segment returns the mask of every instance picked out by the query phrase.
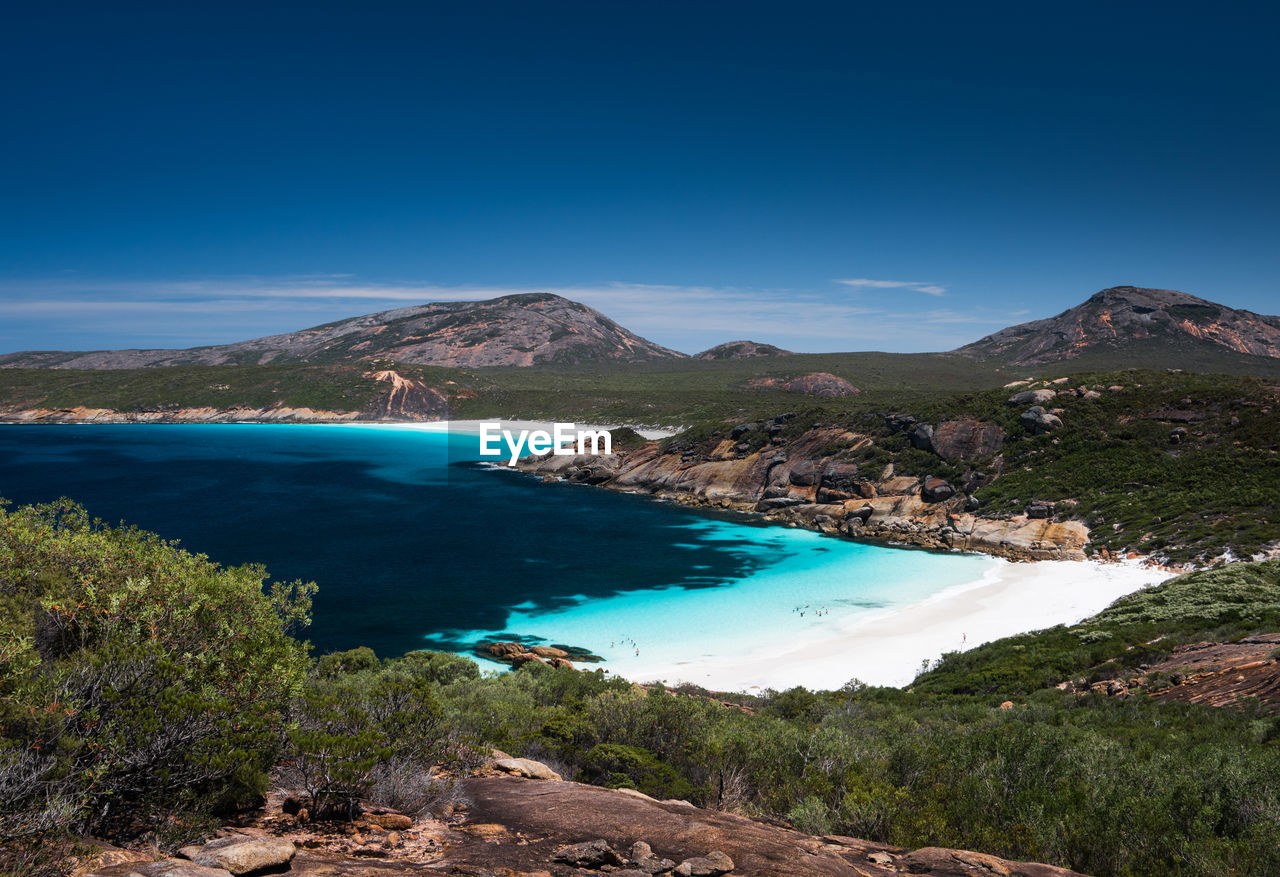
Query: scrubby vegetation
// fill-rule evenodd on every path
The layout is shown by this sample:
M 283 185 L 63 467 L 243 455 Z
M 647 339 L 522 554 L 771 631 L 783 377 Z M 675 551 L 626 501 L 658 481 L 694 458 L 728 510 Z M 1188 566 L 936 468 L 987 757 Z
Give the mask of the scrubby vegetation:
M 251 803 L 267 788 L 269 771 L 280 753 L 279 730 L 307 669 L 306 647 L 290 634 L 307 621 L 313 585 L 276 583 L 264 589 L 265 570 L 252 566 L 225 569 L 140 530 L 102 527 L 77 506 L 64 503 L 0 512 L 0 789 L 5 793 L 0 829 L 6 848 L 39 857 L 57 830 L 115 836 L 179 825 L 185 814 L 200 814 Z
M 1255 703 L 1223 710 L 1059 690 L 1056 683 L 1125 671 L 1194 638 L 1228 639 L 1280 627 L 1280 563 L 1242 564 L 1186 576 L 1126 599 L 1082 624 L 999 641 L 943 660 L 904 691 L 849 685 L 837 692 L 791 691 L 727 697 L 692 689 L 640 688 L 608 675 L 529 664 L 509 674 L 483 676 L 468 659 L 428 651 L 382 661 L 367 648 L 310 658 L 289 632 L 307 619 L 311 587 L 297 583 L 267 587 L 260 567 L 223 569 L 144 532 L 102 527 L 71 504 L 0 511 L 0 783 L 5 870 L 18 874 L 56 873 L 64 840 L 86 832 L 125 842 L 145 836 L 166 847 L 189 842 L 220 812 L 254 803 L 273 771 L 278 782 L 310 794 L 316 815 L 344 819 L 361 798 L 418 814 L 450 795 L 449 773 L 473 767 L 491 747 L 546 761 L 568 777 L 748 814 L 784 819 L 809 832 L 837 832 L 910 846 L 945 845 L 1061 864 L 1096 875 L 1280 873 L 1280 718 Z

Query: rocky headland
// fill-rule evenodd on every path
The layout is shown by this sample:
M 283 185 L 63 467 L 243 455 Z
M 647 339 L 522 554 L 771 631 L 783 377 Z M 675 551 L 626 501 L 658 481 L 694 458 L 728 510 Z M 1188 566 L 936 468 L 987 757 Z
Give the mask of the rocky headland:
M 874 437 L 839 426 L 816 425 L 788 438 L 786 427 L 795 414 L 784 414 L 769 421 L 742 423 L 698 441 L 676 438 L 665 443 L 653 442 L 609 457 L 596 455 L 525 457 L 517 465 L 530 474 L 640 493 L 686 504 L 758 513 L 769 520 L 845 536 L 944 550 L 976 551 L 1018 560 L 1084 560 L 1090 529 L 1078 520 L 1060 520 L 1050 504 L 1031 504 L 1023 514 L 984 518 L 971 494 L 994 474 L 970 470 L 960 485 L 942 479 L 896 473 L 893 462 L 875 468 L 849 459 L 874 443 Z M 942 459 L 961 460 L 996 455 L 1005 437 L 1002 427 L 967 417 L 932 425 L 901 415 L 891 425 L 908 435 L 914 447 L 927 448 Z M 1050 427 L 1057 418 L 1032 405 L 1024 416 L 1031 431 Z

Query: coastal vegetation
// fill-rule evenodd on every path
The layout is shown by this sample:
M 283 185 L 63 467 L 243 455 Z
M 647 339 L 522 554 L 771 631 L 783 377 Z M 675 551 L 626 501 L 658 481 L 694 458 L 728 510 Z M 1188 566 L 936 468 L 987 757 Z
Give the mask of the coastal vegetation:
M 1142 678 L 1148 667 L 1189 641 L 1238 639 L 1280 626 L 1280 563 L 1235 564 L 1178 578 L 1127 598 L 1082 624 L 1011 638 L 943 658 L 904 690 L 872 688 L 853 680 L 839 691 L 717 695 L 694 688 L 639 687 L 609 675 L 531 663 L 511 673 L 483 676 L 469 659 L 429 651 L 382 659 L 366 648 L 312 658 L 296 635 L 308 614 L 311 585 L 271 584 L 260 567 L 222 568 L 150 534 L 91 521 L 72 503 L 0 511 L 0 785 L 7 804 L 0 822 L 7 873 L 58 873 L 59 851 L 85 833 L 129 844 L 144 837 L 168 849 L 206 835 L 218 815 L 254 804 L 270 780 L 305 793 L 320 818 L 345 819 L 361 799 L 417 814 L 450 798 L 450 778 L 477 765 L 493 747 L 548 763 L 566 777 L 788 822 L 808 832 L 845 834 L 911 846 L 952 846 L 1059 864 L 1097 875 L 1280 873 L 1280 719 L 1272 702 L 1246 701 L 1224 710 L 1148 696 L 1168 682 Z M 1124 695 L 1110 696 L 1092 683 L 1125 679 Z

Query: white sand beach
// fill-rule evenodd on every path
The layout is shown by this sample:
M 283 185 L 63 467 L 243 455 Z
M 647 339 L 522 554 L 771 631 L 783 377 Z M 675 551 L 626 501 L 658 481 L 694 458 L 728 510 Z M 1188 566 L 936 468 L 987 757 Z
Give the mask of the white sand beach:
M 1120 597 L 1169 578 L 1173 574 L 1133 563 L 1112 563 L 1056 561 L 1017 563 L 1001 560 L 981 581 L 948 589 L 921 603 L 850 621 L 807 641 L 754 649 L 745 644 L 742 653 L 699 658 L 696 662 L 664 662 L 659 654 L 618 668 L 617 672 L 635 681 L 691 682 L 714 690 L 735 691 L 781 690 L 799 685 L 814 689 L 835 689 L 854 679 L 870 684 L 898 686 L 909 684 L 925 661 L 935 660 L 945 652 L 962 651 L 999 638 L 1081 620 L 1099 612 Z
M 523 430 L 540 430 L 552 432 L 555 422 L 532 420 L 494 418 L 482 420 L 477 419 L 411 422 L 355 422 L 339 424 L 347 426 L 401 429 L 479 435 L 481 423 L 498 423 L 504 429 L 516 432 Z M 680 430 L 663 428 L 640 427 L 627 424 L 605 424 L 581 422 L 572 422 L 572 428 L 612 430 L 628 426 L 647 439 L 661 439 L 675 434 Z

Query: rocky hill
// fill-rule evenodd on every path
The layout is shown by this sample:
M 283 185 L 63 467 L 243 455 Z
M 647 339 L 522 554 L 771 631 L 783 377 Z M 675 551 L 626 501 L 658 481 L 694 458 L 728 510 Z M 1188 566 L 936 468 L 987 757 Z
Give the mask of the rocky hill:
M 508 296 L 479 302 L 438 302 L 370 314 L 289 333 L 224 345 L 177 350 L 167 349 L 82 352 L 40 351 L 0 355 L 0 368 L 129 369 L 185 365 L 261 365 L 292 362 L 326 362 L 392 360 L 403 363 L 459 367 L 526 366 L 543 363 L 628 362 L 680 358 L 684 356 L 634 334 L 590 307 L 552 294 L 535 293 Z
M 1260 315 L 1215 303 L 1179 291 L 1121 286 L 1100 291 L 1080 305 L 1049 318 L 1006 328 L 955 351 L 980 360 L 996 360 L 1026 366 L 1073 360 L 1091 352 L 1129 350 L 1138 354 L 1157 345 L 1164 351 L 1201 349 L 1268 358 L 1280 358 L 1280 317 Z
M 792 355 L 792 351 L 785 350 L 774 345 L 747 340 L 738 340 L 724 343 L 710 348 L 695 355 L 694 359 L 705 360 L 732 360 L 764 357 Z

